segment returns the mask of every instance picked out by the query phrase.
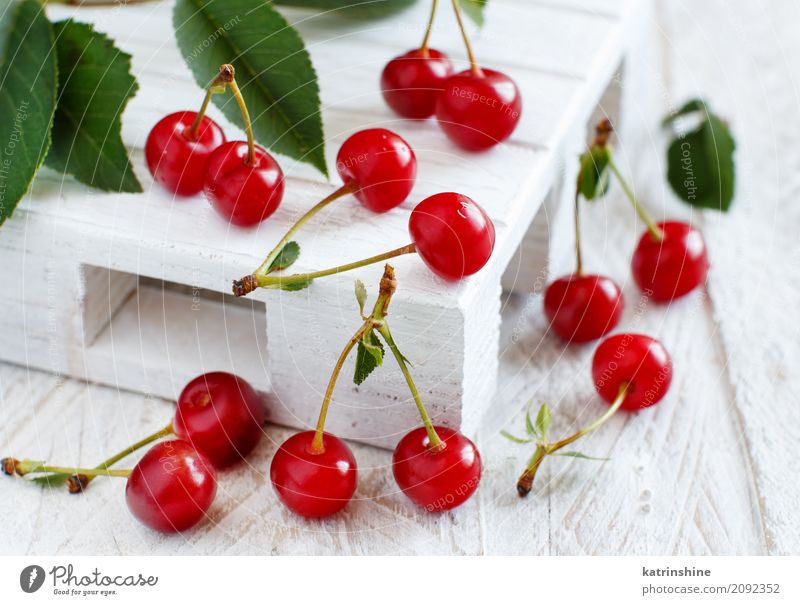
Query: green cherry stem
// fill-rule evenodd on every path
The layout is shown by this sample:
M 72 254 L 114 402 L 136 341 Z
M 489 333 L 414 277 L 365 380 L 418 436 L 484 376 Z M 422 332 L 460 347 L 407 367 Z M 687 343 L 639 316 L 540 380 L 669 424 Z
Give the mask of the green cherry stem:
M 211 100 L 214 94 L 222 93 L 232 77 L 233 72 L 228 70 L 228 66 L 232 70 L 233 68 L 227 65 L 222 65 L 217 75 L 207 87 L 204 99 L 200 109 L 195 119 L 190 127 L 185 133 L 190 140 L 194 140 L 197 136 L 201 122 L 206 113 Z
M 437 9 L 438 0 L 432 0 L 432 3 L 430 15 L 422 43 L 421 44 L 420 49 L 423 53 L 424 56 L 428 56 L 428 47 Z
M 664 234 L 661 229 L 657 226 L 653 219 L 637 199 L 633 191 L 613 160 L 609 159 L 609 166 L 612 172 L 618 180 L 624 192 L 634 208 L 636 212 L 645 224 L 652 237 L 655 241 L 660 241 L 664 239 Z
M 463 21 L 459 0 L 452 0 L 452 5 L 464 42 L 472 73 L 477 77 L 483 77 L 483 72 L 478 64 Z
M 131 469 L 120 470 L 114 469 L 96 468 L 92 469 L 88 468 L 70 467 L 47 465 L 43 461 L 27 460 L 14 460 L 4 459 L 4 472 L 21 476 L 33 473 L 50 473 L 71 475 L 76 474 L 86 475 L 88 477 L 100 476 L 123 477 L 127 477 L 132 473 Z
M 574 219 L 575 241 L 576 269 L 575 273 L 580 277 L 583 273 L 582 251 L 581 242 L 580 213 L 580 190 L 576 187 L 574 203 Z
M 160 439 L 174 434 L 174 428 L 171 421 L 168 425 L 127 447 L 96 466 L 94 470 L 100 470 L 107 469 L 136 451 Z M 73 473 L 67 480 L 70 493 L 80 493 L 87 487 L 94 477 L 85 475 L 78 473 Z
M 591 423 L 570 436 L 554 443 L 538 443 L 536 448 L 526 468 L 517 482 L 517 491 L 520 497 L 526 497 L 532 489 L 532 485 L 538 470 L 545 457 L 558 451 L 598 428 L 616 413 L 624 401 L 627 393 L 628 385 L 624 383 L 619 390 L 617 396 L 611 406 L 600 416 Z
M 254 165 L 256 161 L 255 150 L 255 145 L 254 138 L 250 116 L 244 99 L 236 81 L 233 78 L 229 83 L 230 88 L 240 109 L 245 127 L 245 131 L 247 136 L 248 150 L 248 165 Z M 233 66 L 229 64 L 230 69 L 233 70 Z
M 357 190 L 357 185 L 353 182 L 342 186 L 319 202 L 299 218 L 290 228 L 274 248 L 269 253 L 263 262 L 253 274 L 256 276 L 264 276 L 270 273 L 271 266 L 286 244 L 291 240 L 292 236 L 310 220 L 314 216 L 331 203 Z

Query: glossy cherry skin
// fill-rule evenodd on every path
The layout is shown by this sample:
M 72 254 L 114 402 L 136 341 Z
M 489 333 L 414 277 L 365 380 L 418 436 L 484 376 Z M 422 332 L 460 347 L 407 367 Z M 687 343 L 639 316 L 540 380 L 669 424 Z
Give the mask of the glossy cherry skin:
M 666 302 L 684 296 L 705 282 L 709 267 L 707 248 L 702 233 L 687 223 L 675 221 L 668 221 L 657 224 L 664 234 L 663 240 L 656 241 L 647 230 L 640 239 L 632 257 L 632 271 L 634 279 L 639 287 L 655 301 Z
M 514 81 L 503 73 L 487 69 L 482 69 L 480 76 L 469 70 L 455 74 L 446 81 L 444 91 L 440 94 L 437 102 L 436 115 L 439 123 L 447 136 L 462 148 L 471 151 L 480 151 L 488 149 L 509 138 L 514 131 L 520 119 L 522 108 L 521 95 Z
M 231 141 L 220 146 L 210 157 L 207 168 L 204 189 L 207 197 L 214 208 L 231 223 L 240 226 L 253 226 L 269 217 L 280 205 L 284 191 L 284 175 L 278 163 L 268 152 L 259 146 L 255 146 L 255 162 L 251 165 L 248 161 L 248 144 L 243 141 Z
M 386 102 L 397 114 L 410 119 L 427 119 L 435 113 L 438 97 L 444 89 L 444 83 L 453 73 L 452 63 L 447 55 L 434 48 L 412 50 L 391 60 L 384 68 L 381 78 L 381 87 L 383 96 Z
M 567 342 L 583 343 L 598 339 L 616 327 L 620 320 L 624 306 L 623 295 L 616 283 L 608 277 L 597 275 L 573 275 L 558 278 L 547 287 L 544 298 L 544 311 L 554 332 Z
M 184 111 L 170 114 L 159 121 L 149 133 L 145 146 L 145 156 L 148 168 L 156 181 L 171 192 L 184 196 L 195 195 L 203 189 L 207 164 L 211 155 L 226 139 L 223 131 L 213 120 L 205 116 L 201 120 L 196 136 L 190 137 L 189 131 L 197 116 L 196 112 Z
M 481 477 L 482 467 L 480 454 L 473 442 L 458 432 L 446 427 L 435 426 L 435 430 L 446 447 L 442 450 L 433 450 L 429 447 L 430 441 L 424 427 L 416 428 L 403 437 L 396 447 L 393 456 L 393 473 L 396 481 L 405 494 L 415 503 L 429 512 L 438 512 L 452 509 L 462 504 L 471 497 L 477 488 Z
M 407 198 L 415 183 L 417 171 L 416 157 L 411 147 L 402 137 L 387 129 L 376 128 L 362 130 L 350 136 L 342 145 L 337 156 L 337 170 L 345 185 L 356 187 L 353 194 L 365 206 L 374 212 L 385 212 L 401 204 Z
M 277 451 L 271 463 L 270 476 L 274 488 L 281 502 L 296 514 L 309 518 L 318 518 L 330 516 L 344 508 L 352 498 L 357 486 L 357 464 L 352 452 L 345 442 L 331 434 L 325 433 L 323 438 L 324 452 L 320 454 L 309 453 L 314 436 L 314 431 L 306 431 L 294 435 L 284 442 Z
M 189 442 L 209 459 L 216 469 L 222 469 L 243 459 L 254 449 L 263 435 L 264 411 L 261 399 L 248 382 L 232 374 L 223 372 L 210 372 L 197 377 L 188 383 L 179 396 L 173 426 L 176 436 Z
M 432 271 L 445 279 L 453 281 L 476 273 L 487 263 L 493 251 L 495 240 L 495 229 L 491 220 L 479 205 L 467 196 L 452 192 L 446 192 L 433 195 L 420 202 L 412 211 L 409 221 L 409 233 L 419 255 Z
M 214 499 L 217 487 L 215 470 L 209 461 L 190 444 L 183 440 L 177 439 L 157 443 L 147 452 L 133 469 L 126 486 L 126 502 L 133 515 L 143 524 L 155 530 L 166 533 L 180 532 L 192 527 L 204 518 Z
M 592 365 L 592 374 L 596 389 L 603 399 L 611 403 L 617 398 L 621 385 L 627 384 L 627 393 L 621 408 L 632 412 L 649 407 L 659 402 L 668 393 L 673 371 L 671 358 L 664 346 L 656 339 L 638 334 L 623 333 L 610 336 L 598 345 L 594 355 Z

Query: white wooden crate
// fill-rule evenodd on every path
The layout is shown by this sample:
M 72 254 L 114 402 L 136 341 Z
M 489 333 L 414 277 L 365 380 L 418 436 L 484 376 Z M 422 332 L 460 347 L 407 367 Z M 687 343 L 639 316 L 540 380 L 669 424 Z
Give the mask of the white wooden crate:
M 112 36 L 133 58 L 133 69 L 141 88 L 124 115 L 123 133 L 146 191 L 143 195 L 101 194 L 44 170 L 0 238 L 1 359 L 172 399 L 189 379 L 205 371 L 224 369 L 240 374 L 271 396 L 269 411 L 274 422 L 304 428 L 314 422 L 334 359 L 359 323 L 352 282 L 362 278 L 374 298 L 382 267 L 376 266 L 317 281 L 309 289 L 294 293 L 260 291 L 241 301 L 228 296 L 231 281 L 252 270 L 297 216 L 336 187 L 306 165 L 280 158 L 288 180 L 284 202 L 274 216 L 254 230 L 241 230 L 224 223 L 202 197 L 177 200 L 151 181 L 140 152 L 151 125 L 170 111 L 197 108 L 202 95 L 181 59 L 171 32 L 171 2 L 98 9 L 47 7 L 53 17 L 74 14 Z M 467 154 L 452 146 L 434 122 L 400 121 L 382 102 L 377 81 L 382 65 L 418 42 L 428 8 L 424 2 L 393 19 L 373 22 L 348 21 L 297 11 L 285 11 L 306 39 L 320 79 L 329 167 L 342 140 L 358 129 L 379 126 L 395 130 L 413 145 L 419 162 L 418 182 L 408 201 L 388 215 L 373 215 L 351 199 L 334 204 L 298 235 L 304 252 L 293 270 L 311 270 L 360 258 L 408 243 L 407 220 L 413 205 L 432 193 L 451 189 L 470 195 L 486 209 L 498 230 L 494 256 L 479 274 L 458 284 L 447 284 L 432 275 L 414 255 L 394 260 L 400 286 L 392 306 L 393 331 L 404 353 L 413 361 L 416 381 L 435 421 L 474 432 L 496 387 L 501 286 L 526 291 L 543 285 L 549 258 L 571 247 L 568 223 L 577 152 L 604 91 L 612 95 L 601 109 L 615 114 L 620 104 L 617 76 L 624 61 L 625 91 L 645 92 L 647 75 L 636 70 L 637 58 L 650 47 L 637 33 L 651 5 L 647 0 L 494 0 L 488 4 L 486 28 L 474 36 L 481 63 L 512 74 L 523 94 L 522 122 L 510 141 L 487 153 Z M 345 372 L 337 389 L 328 427 L 342 436 L 386 447 L 419 422 L 400 373 L 390 363 L 356 389 Z M 465 55 L 455 23 L 446 6 L 442 7 L 432 43 L 458 60 Z M 212 112 L 232 138 L 237 131 L 213 108 Z

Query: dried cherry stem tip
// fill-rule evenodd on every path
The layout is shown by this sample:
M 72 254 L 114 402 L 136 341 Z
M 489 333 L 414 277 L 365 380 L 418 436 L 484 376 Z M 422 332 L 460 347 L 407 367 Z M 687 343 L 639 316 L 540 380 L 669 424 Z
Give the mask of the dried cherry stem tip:
M 203 103 L 192 124 L 186 132 L 186 136 L 191 140 L 196 139 L 201 122 L 207 111 L 211 98 L 213 95 L 224 91 L 226 85 L 230 83 L 233 79 L 234 71 L 233 66 L 226 64 L 221 66 L 218 74 L 207 88 Z
M 530 460 L 528 465 L 519 478 L 517 484 L 517 492 L 520 497 L 526 497 L 532 489 L 533 482 L 540 466 L 545 457 L 556 452 L 598 428 L 617 412 L 623 403 L 628 389 L 628 383 L 623 383 L 620 387 L 616 398 L 610 407 L 600 416 L 591 423 L 570 436 L 554 443 L 542 443 L 538 444 L 534 453 Z

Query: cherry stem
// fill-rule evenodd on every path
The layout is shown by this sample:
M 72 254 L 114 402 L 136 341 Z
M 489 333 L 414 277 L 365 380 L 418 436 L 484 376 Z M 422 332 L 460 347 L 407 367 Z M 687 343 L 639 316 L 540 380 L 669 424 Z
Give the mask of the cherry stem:
M 186 132 L 187 138 L 194 141 L 197 137 L 201 122 L 207 111 L 211 98 L 215 92 L 213 86 L 209 86 L 200 109 L 195 119 L 190 127 Z
M 321 277 L 342 273 L 350 270 L 384 261 L 395 257 L 416 252 L 416 246 L 412 243 L 379 255 L 331 268 L 314 272 L 305 273 L 286 276 L 276 275 L 257 275 L 257 286 L 262 288 L 279 287 L 309 281 Z
M 459 27 L 462 35 L 469 60 L 472 73 L 477 77 L 483 77 L 483 72 L 476 60 L 463 20 L 459 3 L 459 0 L 452 0 L 452 4 Z
M 323 199 L 310 209 L 293 224 L 274 248 L 270 252 L 267 256 L 264 261 L 254 273 L 256 276 L 269 274 L 271 266 L 286 244 L 290 241 L 291 237 L 315 215 L 331 203 L 348 194 L 355 192 L 358 188 L 355 182 L 344 185 Z
M 107 459 L 95 467 L 95 470 L 102 470 L 107 469 L 134 452 L 151 443 L 167 436 L 174 434 L 174 428 L 171 421 L 167 426 L 140 440 Z M 76 493 L 81 491 L 91 482 L 94 477 L 89 476 L 85 476 L 75 473 L 68 480 L 71 492 Z
M 649 214 L 637 199 L 633 191 L 613 160 L 609 159 L 609 165 L 610 169 L 618 180 L 626 196 L 632 204 L 636 212 L 645 224 L 652 237 L 655 241 L 662 241 L 664 238 L 664 234 Z
M 235 79 L 235 67 L 231 64 L 222 64 L 220 68 L 219 74 L 212 83 L 210 89 L 229 87 L 239 107 L 244 124 L 244 128 L 247 136 L 248 152 L 247 165 L 254 165 L 256 161 L 255 150 L 255 145 L 251 120 L 244 98 Z
M 438 4 L 438 0 L 432 0 L 432 4 L 430 16 L 428 22 L 423 40 L 420 48 L 423 52 L 423 56 L 428 56 L 428 46 L 434 22 Z
M 51 473 L 71 475 L 78 474 L 93 477 L 98 475 L 116 477 L 128 477 L 132 473 L 131 469 L 119 470 L 115 469 L 99 468 L 89 469 L 91 468 L 69 467 L 47 465 L 41 461 L 27 460 L 14 461 L 14 465 L 13 470 L 16 475 L 22 476 L 33 473 Z
M 582 252 L 581 243 L 580 214 L 580 190 L 576 188 L 574 204 L 574 218 L 575 240 L 576 268 L 576 275 L 581 276 L 583 272 Z
M 628 384 L 624 383 L 620 386 L 617 396 L 610 407 L 600 416 L 591 423 L 570 436 L 554 443 L 539 443 L 528 465 L 517 482 L 517 490 L 520 497 L 526 497 L 530 492 L 537 472 L 545 457 L 556 452 L 598 428 L 616 413 L 623 403 L 628 391 Z

